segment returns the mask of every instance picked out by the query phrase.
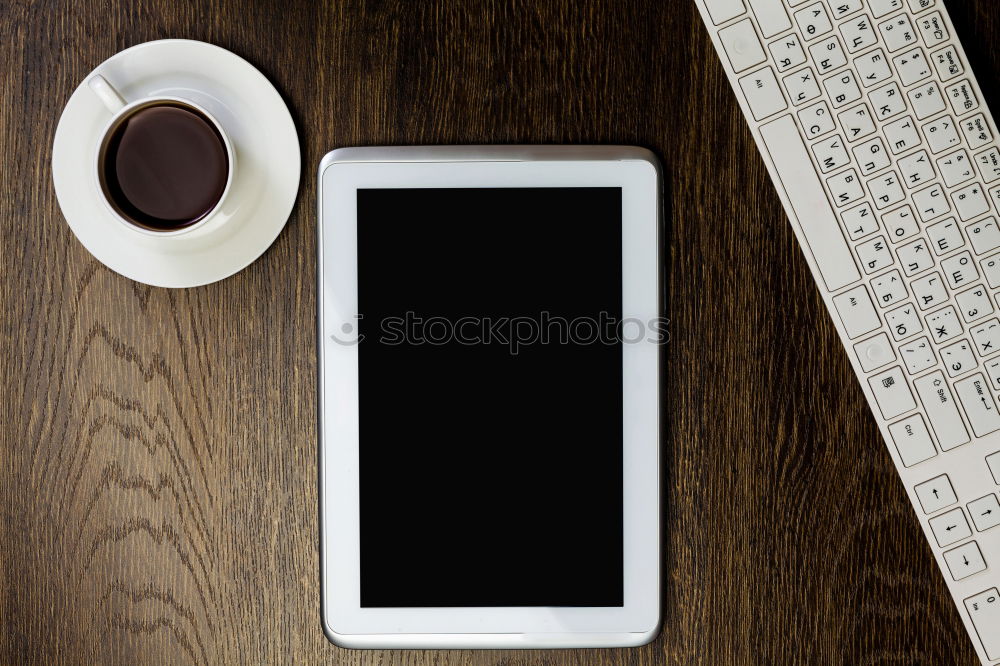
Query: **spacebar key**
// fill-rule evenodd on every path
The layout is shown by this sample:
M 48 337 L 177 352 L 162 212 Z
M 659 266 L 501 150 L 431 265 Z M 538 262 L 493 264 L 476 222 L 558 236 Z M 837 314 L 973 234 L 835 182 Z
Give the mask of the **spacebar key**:
M 860 279 L 860 275 L 823 188 L 791 116 L 787 115 L 759 128 L 780 181 L 820 272 L 830 292 L 837 290 Z

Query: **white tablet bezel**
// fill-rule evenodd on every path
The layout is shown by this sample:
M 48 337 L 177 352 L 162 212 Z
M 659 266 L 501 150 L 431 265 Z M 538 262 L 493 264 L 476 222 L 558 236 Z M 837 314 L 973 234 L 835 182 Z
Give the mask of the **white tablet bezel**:
M 345 343 L 357 326 L 356 190 L 360 188 L 489 187 L 622 187 L 623 318 L 649 322 L 659 316 L 659 264 L 658 253 L 659 173 L 657 159 L 643 149 L 616 147 L 429 147 L 341 149 L 328 154 L 320 164 L 318 185 L 319 379 L 320 554 L 323 628 L 332 641 L 346 647 L 548 647 L 641 645 L 658 633 L 660 613 L 660 574 L 658 422 L 658 344 L 648 335 L 638 342 L 623 345 L 624 607 L 361 608 L 358 491 L 358 347 Z

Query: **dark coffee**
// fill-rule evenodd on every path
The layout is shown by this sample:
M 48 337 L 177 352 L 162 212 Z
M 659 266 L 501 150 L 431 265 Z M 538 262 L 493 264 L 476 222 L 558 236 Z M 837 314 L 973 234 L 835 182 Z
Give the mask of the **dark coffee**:
M 171 231 L 193 225 L 212 211 L 224 193 L 230 167 L 224 140 L 212 122 L 193 107 L 173 102 L 159 102 L 140 108 L 120 122 L 108 136 L 101 153 L 101 184 L 110 202 L 122 216 L 139 226 L 158 231 Z

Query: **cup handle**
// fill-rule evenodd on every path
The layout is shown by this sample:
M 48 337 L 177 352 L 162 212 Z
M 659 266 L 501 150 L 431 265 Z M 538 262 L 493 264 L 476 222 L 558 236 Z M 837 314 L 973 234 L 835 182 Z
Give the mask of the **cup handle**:
M 112 113 L 116 113 L 122 109 L 126 104 L 126 102 L 110 83 L 102 76 L 98 74 L 90 78 L 87 83 L 89 87 Z

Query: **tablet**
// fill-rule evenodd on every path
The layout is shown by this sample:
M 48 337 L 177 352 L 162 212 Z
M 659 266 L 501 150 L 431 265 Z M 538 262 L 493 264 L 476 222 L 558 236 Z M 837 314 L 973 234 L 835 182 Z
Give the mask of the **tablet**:
M 660 601 L 658 351 L 666 333 L 660 314 L 659 175 L 657 161 L 647 150 L 625 147 L 425 147 L 340 149 L 326 155 L 319 168 L 318 275 L 320 538 L 323 628 L 336 645 L 359 648 L 480 648 L 630 646 L 648 642 L 658 633 Z

